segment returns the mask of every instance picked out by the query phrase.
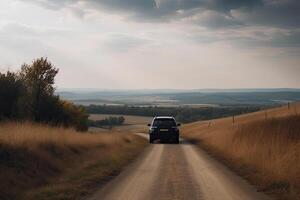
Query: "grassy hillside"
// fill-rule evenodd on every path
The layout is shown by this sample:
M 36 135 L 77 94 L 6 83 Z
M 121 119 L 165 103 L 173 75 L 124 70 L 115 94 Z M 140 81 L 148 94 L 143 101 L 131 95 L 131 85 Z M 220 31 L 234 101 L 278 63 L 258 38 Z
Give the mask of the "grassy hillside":
M 102 183 L 110 177 L 117 174 L 123 166 L 124 166 L 140 152 L 147 142 L 143 139 L 133 135 L 112 133 L 90 134 L 92 133 L 78 133 L 72 129 L 54 128 L 42 125 L 27 123 L 2 123 L 0 126 L 0 200 L 13 199 L 78 199 L 90 193 L 97 186 Z
M 292 104 L 289 109 L 287 106 L 278 108 L 235 117 L 234 122 L 232 117 L 216 120 L 199 122 L 185 125 L 183 128 L 184 136 L 194 141 L 218 157 L 222 159 L 242 175 L 258 186 L 260 190 L 276 196 L 280 199 L 300 199 L 300 114 L 300 103 Z

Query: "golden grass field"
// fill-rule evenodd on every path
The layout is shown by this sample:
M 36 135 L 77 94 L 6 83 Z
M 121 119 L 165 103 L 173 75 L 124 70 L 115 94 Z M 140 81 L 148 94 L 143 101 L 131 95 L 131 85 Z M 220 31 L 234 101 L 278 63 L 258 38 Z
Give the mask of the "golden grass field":
M 126 115 L 106 114 L 90 114 L 89 119 L 92 120 L 102 120 L 111 116 L 116 117 L 123 116 L 125 119 L 124 125 L 114 127 L 113 130 L 117 131 L 136 132 L 147 132 L 147 124 L 152 122 L 153 117 L 136 116 L 132 115 Z M 105 129 L 92 127 L 88 129 L 92 132 L 106 131 Z
M 275 196 L 279 199 L 300 199 L 300 103 L 295 103 L 288 106 L 243 115 L 235 117 L 234 122 L 232 117 L 208 121 L 199 122 L 188 124 L 183 126 L 184 137 L 194 141 L 224 161 L 253 183 L 257 185 L 261 190 Z
M 123 166 L 127 165 L 143 148 L 147 142 L 144 139 L 130 134 L 110 133 L 101 133 L 96 134 L 88 133 L 79 133 L 72 129 L 55 128 L 44 125 L 28 123 L 7 122 L 0 124 L 0 200 L 17 199 L 77 199 L 85 196 L 92 192 L 94 188 L 110 177 L 117 174 Z
M 132 115 L 125 115 L 107 114 L 90 114 L 89 119 L 94 120 L 102 120 L 106 118 L 111 116 L 114 117 L 118 117 L 123 116 L 125 118 L 125 122 L 123 123 L 133 125 L 139 124 L 146 125 L 152 121 L 153 117 L 136 116 Z

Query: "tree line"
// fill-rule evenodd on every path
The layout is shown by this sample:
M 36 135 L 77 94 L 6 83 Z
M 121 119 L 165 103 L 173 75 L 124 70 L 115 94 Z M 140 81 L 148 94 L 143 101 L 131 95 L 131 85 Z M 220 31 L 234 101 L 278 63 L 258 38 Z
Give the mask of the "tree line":
M 54 94 L 55 90 L 54 86 L 55 78 L 59 71 L 48 59 L 43 57 L 33 61 L 31 64 L 23 64 L 18 72 L 7 71 L 6 73 L 0 73 L 0 121 L 7 120 L 27 120 L 46 123 L 52 125 L 60 125 L 68 127 L 72 126 L 81 131 L 87 130 L 88 120 L 88 116 L 85 111 L 84 107 L 77 106 L 70 102 L 62 100 L 58 96 Z
M 112 128 L 113 126 L 122 125 L 124 124 L 125 120 L 126 119 L 122 116 L 118 117 L 109 116 L 111 117 L 106 117 L 105 119 L 99 120 L 89 120 L 89 126 L 100 127 L 107 127 Z
M 166 116 L 170 115 L 175 117 L 179 121 L 183 123 L 193 122 L 195 121 L 206 120 L 236 115 L 252 112 L 262 109 L 258 106 L 254 106 L 248 107 L 249 106 L 229 107 L 231 106 L 223 107 L 202 107 L 196 108 L 183 106 L 177 107 L 162 107 L 152 106 L 144 107 L 123 105 L 125 106 L 105 105 L 90 105 L 85 107 L 86 111 L 91 114 L 113 114 L 126 115 L 149 116 Z

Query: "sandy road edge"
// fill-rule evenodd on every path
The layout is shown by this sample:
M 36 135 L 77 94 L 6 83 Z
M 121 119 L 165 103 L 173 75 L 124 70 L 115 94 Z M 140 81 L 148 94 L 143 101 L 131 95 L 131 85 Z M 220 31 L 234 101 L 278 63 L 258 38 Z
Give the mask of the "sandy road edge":
M 153 149 L 153 146 L 146 146 L 142 151 L 141 153 L 137 155 L 137 156 L 133 161 L 123 168 L 121 172 L 117 175 L 119 176 L 110 177 L 112 178 L 104 184 L 97 190 L 92 194 L 83 199 L 84 200 L 99 200 L 99 196 L 101 196 L 101 198 L 109 195 L 110 194 L 111 194 L 113 188 L 115 188 L 114 185 L 118 186 L 120 181 L 119 180 L 122 180 L 129 176 L 130 174 L 134 172 L 137 167 L 141 165 L 144 161 L 145 157 L 150 154 Z M 143 136 L 139 135 L 142 137 L 145 137 Z M 117 177 L 118 180 L 116 180 Z

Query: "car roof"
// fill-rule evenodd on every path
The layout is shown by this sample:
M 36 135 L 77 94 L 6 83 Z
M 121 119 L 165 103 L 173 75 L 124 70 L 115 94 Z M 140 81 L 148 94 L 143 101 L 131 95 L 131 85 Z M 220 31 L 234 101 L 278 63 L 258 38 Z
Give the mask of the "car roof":
M 176 119 L 174 117 L 170 116 L 158 116 L 154 117 L 154 119 Z

